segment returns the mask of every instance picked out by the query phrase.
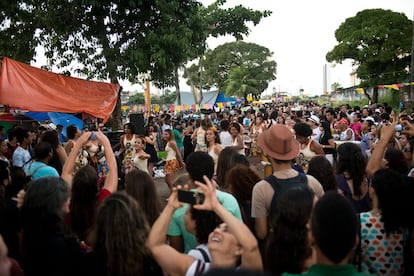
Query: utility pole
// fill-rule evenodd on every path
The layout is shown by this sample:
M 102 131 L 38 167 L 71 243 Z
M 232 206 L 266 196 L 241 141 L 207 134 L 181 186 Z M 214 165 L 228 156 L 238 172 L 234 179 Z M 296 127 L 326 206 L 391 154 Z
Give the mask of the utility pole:
M 410 106 L 412 101 L 412 100 L 414 97 L 414 11 L 413 14 L 413 21 L 412 25 L 413 29 L 412 44 L 411 53 L 411 57 L 410 74 L 410 90 L 408 99 Z

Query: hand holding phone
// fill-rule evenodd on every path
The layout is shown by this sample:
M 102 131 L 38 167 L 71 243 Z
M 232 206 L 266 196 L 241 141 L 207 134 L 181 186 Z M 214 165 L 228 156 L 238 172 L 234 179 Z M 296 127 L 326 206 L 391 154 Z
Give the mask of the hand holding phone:
M 204 194 L 197 191 L 190 191 L 182 190 L 178 190 L 178 201 L 191 204 L 191 205 L 195 205 L 202 204 L 204 201 Z

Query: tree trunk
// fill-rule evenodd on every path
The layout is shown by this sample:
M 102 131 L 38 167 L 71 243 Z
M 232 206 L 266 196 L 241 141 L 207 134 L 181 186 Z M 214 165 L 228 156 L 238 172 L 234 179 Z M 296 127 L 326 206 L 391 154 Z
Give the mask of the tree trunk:
M 199 97 L 199 101 L 198 103 L 200 106 L 203 99 L 203 70 L 202 63 L 204 57 L 203 55 L 200 59 L 199 63 L 200 77 L 200 85 L 199 90 L 200 92 Z
M 177 99 L 177 105 L 180 105 L 181 107 L 181 97 L 179 81 L 178 70 L 178 66 L 175 71 L 175 81 L 174 79 L 175 84 Z
M 373 103 L 377 103 L 378 101 L 378 87 L 374 87 L 373 92 Z
M 371 96 L 367 93 L 366 89 L 364 89 L 364 95 L 368 98 L 369 102 L 372 102 Z
M 107 123 L 108 126 L 114 131 L 118 130 L 123 129 L 121 114 L 121 98 L 122 86 L 119 91 L 115 108 L 113 111 L 113 112 Z M 119 83 L 116 77 L 114 76 L 110 76 L 111 82 L 112 83 L 119 84 Z

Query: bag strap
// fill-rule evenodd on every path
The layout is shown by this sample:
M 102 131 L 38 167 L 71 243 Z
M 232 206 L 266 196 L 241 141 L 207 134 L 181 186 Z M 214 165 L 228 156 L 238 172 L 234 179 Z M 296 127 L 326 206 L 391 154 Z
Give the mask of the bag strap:
M 270 209 L 271 210 L 275 209 L 276 207 L 277 202 L 280 196 L 286 191 L 292 188 L 299 187 L 303 187 L 307 186 L 308 182 L 307 176 L 303 173 L 298 172 L 298 178 L 299 182 L 295 183 L 289 183 L 289 185 L 288 186 L 286 182 L 283 183 L 279 182 L 277 178 L 272 174 L 264 179 L 272 186 L 272 187 L 275 193 L 274 194 L 271 202 Z
M 206 251 L 202 248 L 196 248 L 196 250 L 200 251 L 200 252 L 202 255 L 205 262 L 210 262 L 210 259 Z
M 33 177 L 31 176 L 35 175 L 36 172 L 40 169 L 47 166 L 48 165 L 45 164 L 38 166 L 33 172 L 26 176 L 29 177 Z M 30 167 L 32 165 L 31 163 Z M 30 171 L 30 168 L 29 169 Z
M 197 260 L 197 263 L 196 268 L 194 274 L 194 276 L 201 276 L 204 272 L 205 267 L 205 263 L 203 261 L 199 260 Z

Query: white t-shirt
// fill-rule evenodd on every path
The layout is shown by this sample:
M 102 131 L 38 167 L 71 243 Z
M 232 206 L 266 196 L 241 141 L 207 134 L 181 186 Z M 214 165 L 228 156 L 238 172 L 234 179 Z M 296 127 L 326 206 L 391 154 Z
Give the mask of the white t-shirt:
M 223 148 L 227 147 L 232 146 L 232 137 L 230 133 L 231 132 L 225 131 L 221 131 L 220 134 L 219 134 L 222 147 Z

